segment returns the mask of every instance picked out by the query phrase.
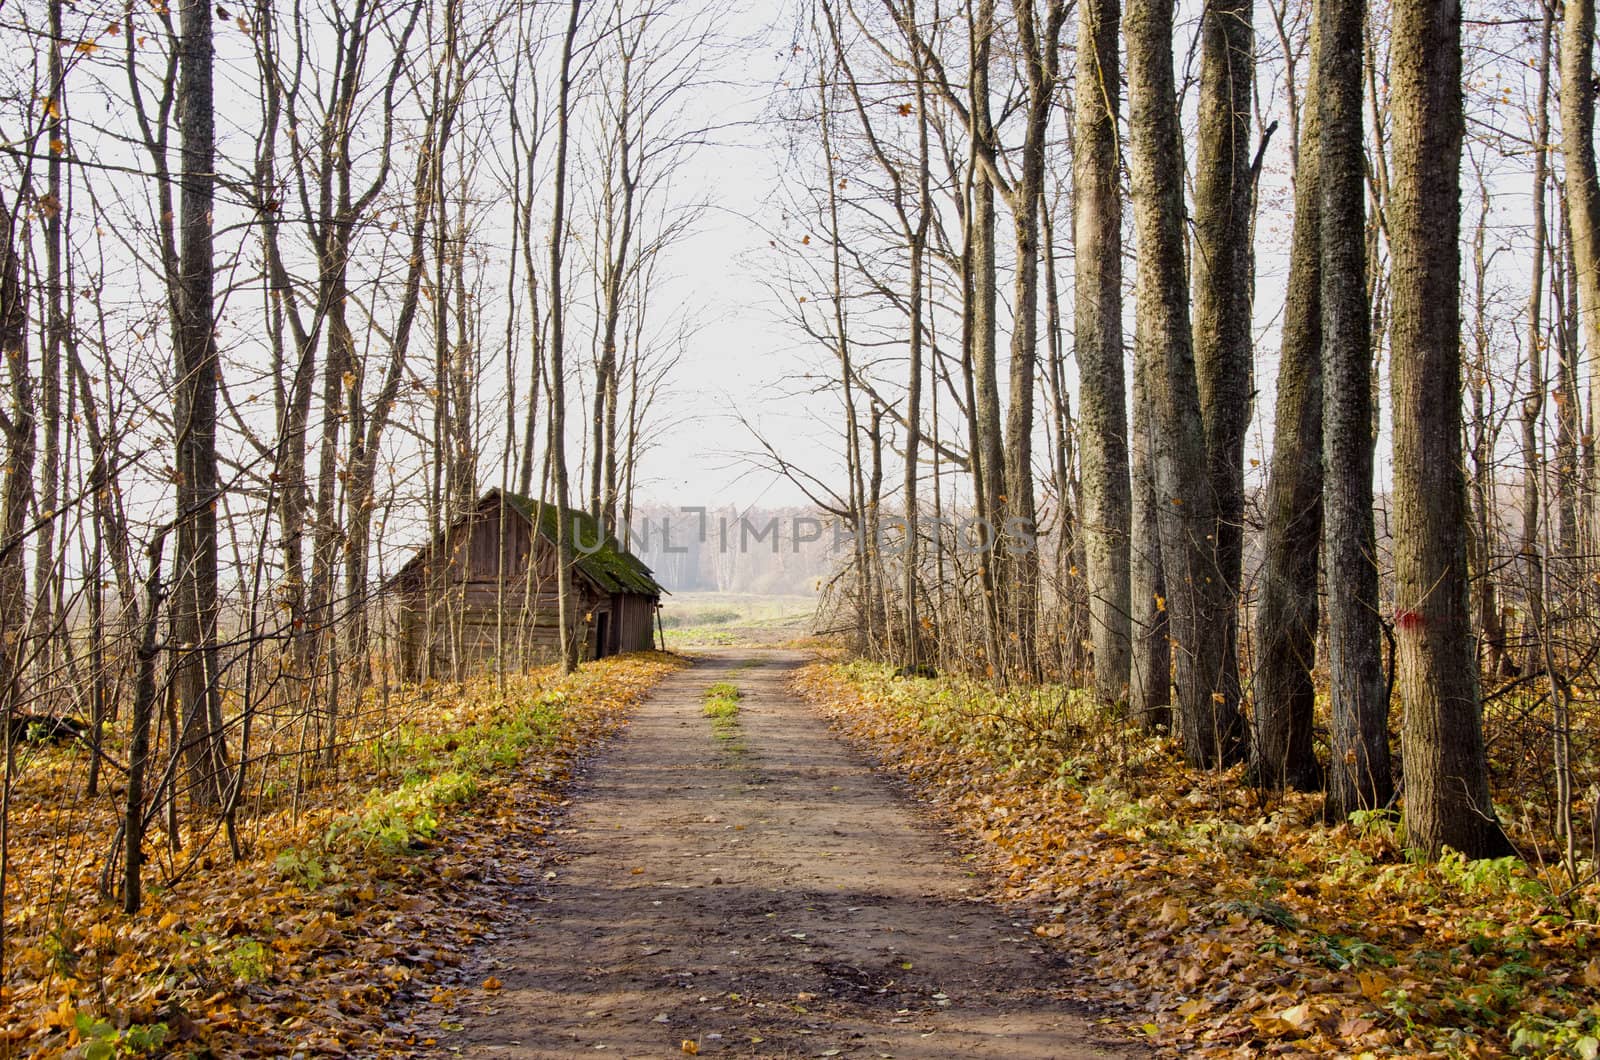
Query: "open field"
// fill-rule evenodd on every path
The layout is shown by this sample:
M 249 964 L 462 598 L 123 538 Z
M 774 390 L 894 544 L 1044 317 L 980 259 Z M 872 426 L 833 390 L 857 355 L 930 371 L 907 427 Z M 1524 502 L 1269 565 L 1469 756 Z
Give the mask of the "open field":
M 666 597 L 663 603 L 662 620 L 668 650 L 677 651 L 692 647 L 761 643 L 783 643 L 808 636 L 811 632 L 816 597 L 799 595 L 771 595 L 717 592 L 686 592 Z

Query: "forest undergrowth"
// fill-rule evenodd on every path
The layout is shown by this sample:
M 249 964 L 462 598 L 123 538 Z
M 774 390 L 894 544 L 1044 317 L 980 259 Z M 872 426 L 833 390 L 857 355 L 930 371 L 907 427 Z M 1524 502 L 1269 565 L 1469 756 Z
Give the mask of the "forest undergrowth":
M 388 727 L 351 738 L 334 778 L 300 791 L 267 792 L 261 813 L 242 822 L 247 857 L 234 864 L 224 844 L 191 837 L 152 882 L 144 909 L 131 918 L 99 896 L 101 865 L 116 823 L 114 798 L 82 798 L 87 752 L 80 744 L 34 750 L 13 791 L 5 949 L 7 972 L 0 1002 L 0 1056 L 108 1058 L 142 1056 L 368 1055 L 416 1043 L 416 1031 L 389 1026 L 384 1006 L 406 985 L 458 964 L 492 917 L 471 887 L 488 872 L 511 877 L 528 867 L 496 861 L 506 835 L 543 828 L 576 761 L 618 730 L 634 705 L 683 659 L 647 653 L 604 659 L 564 678 L 554 667 L 509 677 L 503 699 L 494 677 L 407 690 L 387 704 Z M 167 844 L 159 831 L 148 842 Z
M 1506 702 L 1489 722 L 1497 799 L 1525 858 L 1469 861 L 1451 852 L 1435 863 L 1408 855 L 1400 817 L 1362 813 L 1333 828 L 1321 823 L 1321 795 L 1265 795 L 1246 783 L 1241 769 L 1206 773 L 1185 768 L 1174 744 L 1112 717 L 1080 692 L 1054 687 L 1005 694 L 966 679 L 897 677 L 887 664 L 819 662 L 799 672 L 796 688 L 826 712 L 837 727 L 906 781 L 965 839 L 1002 899 L 1027 903 L 1036 935 L 1064 947 L 1095 974 L 1097 999 L 1149 1041 L 1201 1056 L 1332 1054 L 1356 1056 L 1600 1056 L 1600 893 L 1590 861 L 1579 861 L 1576 883 L 1551 857 L 1529 802 L 1539 794 L 1519 759 L 1518 711 Z

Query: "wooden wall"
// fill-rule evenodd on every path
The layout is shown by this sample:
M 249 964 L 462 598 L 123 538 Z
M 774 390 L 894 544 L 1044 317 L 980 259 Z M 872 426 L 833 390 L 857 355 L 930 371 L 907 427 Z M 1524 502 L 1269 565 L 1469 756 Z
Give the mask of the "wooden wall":
M 506 519 L 504 548 L 501 552 L 501 509 L 493 506 L 454 528 L 434 555 L 415 563 L 390 586 L 399 601 L 402 674 L 408 679 L 460 677 L 492 667 L 503 653 L 508 666 L 516 669 L 556 662 L 559 658 L 556 549 L 548 540 L 533 535 L 529 523 L 516 513 Z M 584 658 L 654 647 L 655 600 L 638 594 L 601 594 L 581 575 L 574 576 L 576 630 Z M 606 626 L 606 644 L 598 643 L 601 623 Z

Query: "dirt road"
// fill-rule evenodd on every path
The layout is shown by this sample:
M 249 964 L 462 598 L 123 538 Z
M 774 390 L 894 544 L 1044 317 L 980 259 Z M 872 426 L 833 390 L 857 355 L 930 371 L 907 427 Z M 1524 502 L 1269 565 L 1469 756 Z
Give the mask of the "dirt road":
M 558 857 L 515 929 L 490 945 L 483 970 L 504 984 L 463 1010 L 460 1029 L 439 1035 L 439 1049 L 471 1057 L 621 1056 L 932 1057 L 1076 1058 L 1134 1054 L 1063 994 L 1058 966 L 1024 923 L 973 897 L 980 888 L 940 835 L 787 689 L 787 672 L 805 660 L 798 653 L 753 649 L 707 653 L 699 664 L 668 679 L 582 783 L 557 838 Z M 708 684 L 732 681 L 743 694 L 736 722 L 715 733 L 701 701 Z

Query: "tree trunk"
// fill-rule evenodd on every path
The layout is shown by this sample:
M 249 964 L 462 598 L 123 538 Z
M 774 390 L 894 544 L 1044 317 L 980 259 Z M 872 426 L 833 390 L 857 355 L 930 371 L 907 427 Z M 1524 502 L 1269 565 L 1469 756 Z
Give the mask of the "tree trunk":
M 191 799 L 197 807 L 213 808 L 221 802 L 226 764 L 217 669 L 218 574 L 216 412 L 217 351 L 214 330 L 213 253 L 214 119 L 212 92 L 212 11 L 209 3 L 185 0 L 180 9 L 180 83 L 177 112 L 181 141 L 178 286 L 173 331 L 175 361 L 174 418 L 176 441 L 178 540 L 172 631 L 179 650 L 174 687 Z
M 123 910 L 130 915 L 137 912 L 142 904 L 141 883 L 145 813 L 144 789 L 148 768 L 150 735 L 157 702 L 157 668 L 160 649 L 157 641 L 158 621 L 162 592 L 162 555 L 168 530 L 164 529 L 157 533 L 147 549 L 148 570 L 145 582 L 144 618 L 138 629 L 138 643 L 135 654 L 136 670 L 132 725 L 129 739 L 128 770 L 123 819 L 124 863 Z
M 1491 378 L 1493 353 L 1489 333 L 1489 257 L 1487 251 L 1490 205 L 1487 193 L 1480 199 L 1481 205 L 1472 238 L 1473 358 L 1466 371 L 1471 400 L 1471 416 L 1467 424 L 1470 459 L 1469 519 L 1467 525 L 1468 570 L 1484 671 L 1492 675 L 1501 673 L 1510 660 L 1507 650 L 1505 626 L 1501 614 L 1495 558 L 1493 553 L 1498 522 L 1495 472 L 1500 425 L 1497 415 L 1486 405 L 1493 399 Z M 1484 174 L 1479 169 L 1480 188 Z
M 1130 586 L 1131 610 L 1131 708 L 1145 730 L 1171 730 L 1171 645 L 1156 498 L 1153 428 L 1148 379 L 1154 352 L 1136 324 L 1132 422 Z
M 1122 210 L 1117 116 L 1121 98 L 1118 44 L 1119 0 L 1079 0 L 1078 68 L 1073 133 L 1073 160 L 1075 301 L 1074 346 L 1079 378 L 1079 448 L 1083 489 L 1082 534 L 1087 565 L 1090 635 L 1093 644 L 1095 691 L 1103 701 L 1115 704 L 1129 702 L 1131 654 L 1130 540 L 1131 495 L 1122 339 Z
M 1373 415 L 1371 405 L 1371 337 L 1365 269 L 1365 248 L 1362 51 L 1365 0 L 1320 0 L 1317 16 L 1321 47 L 1319 60 L 1322 354 L 1324 383 L 1324 566 L 1328 573 L 1328 664 L 1332 733 L 1328 807 L 1333 816 L 1386 806 L 1394 793 L 1388 739 L 1388 691 L 1382 667 L 1373 501 Z
M 1027 93 L 1027 121 L 1019 175 L 1010 193 L 1016 261 L 1010 367 L 1010 405 L 1007 413 L 1005 458 L 1006 560 L 1003 568 L 1010 575 L 1011 607 L 1010 622 L 1016 634 L 1019 670 L 1035 680 L 1039 673 L 1036 636 L 1039 569 L 1032 459 L 1032 443 L 1038 352 L 1039 235 L 1048 123 L 1051 115 L 1065 5 L 1061 0 L 1049 0 L 1042 26 L 1033 14 L 1034 0 L 1015 0 L 1013 6 Z
M 1533 215 L 1533 263 L 1528 302 L 1528 390 L 1522 409 L 1523 488 L 1522 493 L 1522 548 L 1528 609 L 1523 666 L 1525 673 L 1543 669 L 1544 603 L 1544 560 L 1541 539 L 1541 494 L 1544 469 L 1540 433 L 1545 407 L 1546 381 L 1546 341 L 1543 320 L 1543 299 L 1547 241 L 1546 186 L 1548 177 L 1549 83 L 1555 0 L 1541 0 L 1540 56 L 1538 62 L 1534 138 L 1534 167 L 1531 211 Z
M 25 535 L 33 496 L 33 476 L 36 448 L 36 416 L 34 386 L 27 350 L 28 317 L 22 253 L 25 242 L 18 231 L 21 195 L 15 211 L 8 205 L 0 205 L 0 294 L 0 355 L 4 356 L 10 391 L 10 411 L 4 418 L 6 445 L 3 489 L 0 493 L 0 716 L 10 732 L 10 716 L 15 709 L 26 632 L 24 620 L 28 610 Z M 7 736 L 8 765 L 12 743 Z
M 1315 789 L 1321 785 L 1321 771 L 1313 750 L 1314 683 L 1312 675 L 1319 623 L 1318 564 L 1322 525 L 1323 366 L 1322 362 L 1320 132 L 1318 58 L 1322 45 L 1314 22 L 1311 31 L 1311 63 L 1294 184 L 1295 202 L 1277 384 L 1273 445 L 1265 501 L 1264 553 L 1257 605 L 1254 756 L 1256 780 L 1269 788 Z
M 1565 183 L 1580 324 L 1578 345 L 1592 359 L 1600 356 L 1600 185 L 1597 181 L 1595 146 L 1595 102 L 1593 54 L 1595 27 L 1595 0 L 1565 0 L 1560 49 L 1560 111 L 1566 179 Z M 1600 372 L 1590 372 L 1590 404 L 1593 408 L 1600 397 Z M 1590 523 L 1600 526 L 1600 491 L 1595 491 L 1591 502 Z
M 1253 266 L 1250 125 L 1253 66 L 1253 0 L 1212 0 L 1202 11 L 1198 149 L 1194 173 L 1194 235 L 1191 264 L 1194 299 L 1193 348 L 1209 481 L 1215 505 L 1215 571 L 1206 573 L 1213 610 L 1200 620 L 1215 625 L 1219 643 L 1212 694 L 1217 718 L 1214 724 L 1226 758 L 1240 749 L 1225 749 L 1230 740 L 1242 741 L 1238 671 L 1238 601 L 1241 589 L 1244 505 L 1243 446 L 1251 415 L 1253 382 L 1251 300 Z
M 903 18 L 913 60 L 918 131 L 916 222 L 909 227 L 909 267 L 907 296 L 909 312 L 909 357 L 907 391 L 904 483 L 905 541 L 903 552 L 903 626 L 902 665 L 914 673 L 921 663 L 920 643 L 922 636 L 916 596 L 920 550 L 919 534 L 918 483 L 921 436 L 924 329 L 924 275 L 927 235 L 931 212 L 927 94 L 923 54 L 911 37 L 917 26 L 916 0 L 908 0 Z M 901 210 L 902 225 L 907 223 Z
M 1132 0 L 1125 19 L 1130 91 L 1131 182 L 1138 255 L 1136 278 L 1139 356 L 1148 364 L 1146 387 L 1150 401 L 1155 494 L 1169 620 L 1174 646 L 1178 730 L 1188 762 L 1209 768 L 1238 761 L 1244 751 L 1243 719 L 1237 710 L 1236 675 L 1224 671 L 1230 657 L 1226 617 L 1234 605 L 1218 559 L 1216 502 L 1209 479 L 1206 433 L 1197 384 L 1185 278 L 1182 146 L 1173 72 L 1173 5 L 1171 0 Z
M 1394 407 L 1394 523 L 1396 598 L 1397 678 L 1405 711 L 1403 738 L 1407 842 L 1435 857 L 1448 846 L 1472 858 L 1511 853 L 1490 801 L 1468 598 L 1462 446 L 1459 287 L 1459 170 L 1464 123 L 1461 81 L 1461 9 L 1456 0 L 1403 0 L 1395 5 L 1392 49 L 1393 181 L 1388 213 L 1393 279 L 1391 388 Z
M 40 661 L 47 670 L 53 665 L 54 641 L 48 635 L 52 626 L 52 600 L 59 568 L 53 515 L 64 507 L 62 475 L 62 352 L 66 337 L 64 254 L 66 199 L 63 178 L 65 87 L 61 47 L 50 48 L 49 71 L 53 107 L 46 122 L 46 136 L 51 145 L 46 166 L 49 201 L 55 206 L 43 212 L 46 246 L 44 334 L 39 380 L 42 427 L 38 491 L 41 520 L 35 545 L 35 576 L 32 629 L 46 637 L 46 649 L 40 653 Z M 49 19 L 52 41 L 63 41 L 62 0 L 50 0 Z
M 972 458 L 981 470 L 977 513 L 988 531 L 980 566 L 993 656 L 989 662 L 999 677 L 1008 671 L 1009 615 L 1006 585 L 1002 575 L 1005 544 L 1002 536 L 1007 508 L 1005 498 L 1005 461 L 996 357 L 997 293 L 995 187 L 983 166 L 974 164 L 970 226 L 971 254 L 971 320 L 969 340 L 973 369 L 977 444 Z M 972 29 L 970 118 L 975 153 L 994 148 L 996 138 L 990 115 L 988 66 L 994 32 L 995 0 L 980 0 Z
M 571 66 L 583 0 L 572 0 L 562 51 L 557 116 L 557 148 L 550 233 L 551 303 L 550 379 L 551 397 L 549 441 L 557 518 L 558 630 L 561 669 L 565 674 L 575 671 L 579 661 L 571 559 L 572 539 L 568 506 L 568 475 L 565 438 L 565 307 L 563 301 L 563 253 L 566 237 L 565 198 L 571 114 L 570 109 Z

